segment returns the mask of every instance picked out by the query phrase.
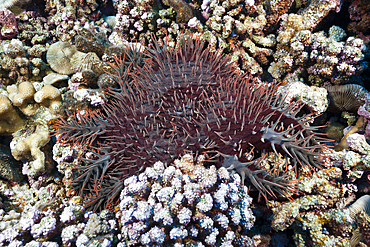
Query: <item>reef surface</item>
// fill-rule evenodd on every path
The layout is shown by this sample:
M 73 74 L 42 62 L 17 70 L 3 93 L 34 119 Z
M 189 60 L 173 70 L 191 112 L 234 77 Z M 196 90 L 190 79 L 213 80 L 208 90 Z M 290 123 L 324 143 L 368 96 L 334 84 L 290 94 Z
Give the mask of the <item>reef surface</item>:
M 102 0 L 96 1 L 66 0 L 0 0 L 0 246 L 315 246 L 370 246 L 370 96 L 369 59 L 370 55 L 369 4 L 367 0 L 287 0 L 277 1 L 255 0 Z

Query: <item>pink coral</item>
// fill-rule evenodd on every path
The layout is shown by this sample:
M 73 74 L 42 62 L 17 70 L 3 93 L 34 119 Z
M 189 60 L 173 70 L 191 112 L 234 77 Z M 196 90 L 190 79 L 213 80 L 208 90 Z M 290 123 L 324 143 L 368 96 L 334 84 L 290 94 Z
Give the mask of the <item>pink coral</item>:
M 0 34 L 0 39 L 4 40 L 5 39 L 10 39 L 14 37 L 18 33 L 17 24 L 14 13 L 9 10 L 6 8 L 0 8 L 0 23 L 1 27 Z
M 358 113 L 358 115 L 362 116 L 367 119 L 367 125 L 365 129 L 365 136 L 368 138 L 370 138 L 370 113 L 367 109 L 367 104 L 368 104 L 367 102 L 364 106 L 360 106 L 357 113 Z

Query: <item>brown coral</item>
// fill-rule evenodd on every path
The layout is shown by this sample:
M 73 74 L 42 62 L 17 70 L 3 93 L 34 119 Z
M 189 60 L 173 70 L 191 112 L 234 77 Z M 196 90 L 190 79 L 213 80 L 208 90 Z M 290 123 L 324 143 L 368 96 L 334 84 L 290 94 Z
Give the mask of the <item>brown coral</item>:
M 332 112 L 343 112 L 341 111 L 357 112 L 358 108 L 364 104 L 363 100 L 365 96 L 368 92 L 362 86 L 355 84 L 347 84 L 345 85 L 340 85 L 330 86 L 326 87 L 328 93 L 328 97 L 330 101 L 328 110 Z
M 71 59 L 73 55 L 77 52 L 77 49 L 68 42 L 65 42 L 59 41 L 50 46 L 50 47 L 47 53 L 46 58 L 48 63 L 53 70 L 61 74 L 65 74 L 68 75 L 73 73 L 74 72 L 72 68 Z
M 38 109 L 38 105 L 34 100 L 34 95 L 36 92 L 32 83 L 28 82 L 22 82 L 18 87 L 18 91 L 17 93 L 12 99 L 13 104 L 19 108 L 24 114 L 28 116 L 32 116 L 36 111 Z
M 0 96 L 0 134 L 7 133 L 5 134 L 10 134 L 24 127 L 24 123 L 23 119 L 20 118 L 17 112 L 13 107 L 10 101 L 7 96 L 1 95 Z
M 190 5 L 188 5 L 185 1 L 181 0 L 167 0 L 168 4 L 172 7 L 173 7 L 177 14 L 176 19 L 177 22 L 180 23 L 187 23 L 190 19 L 194 17 L 193 10 Z

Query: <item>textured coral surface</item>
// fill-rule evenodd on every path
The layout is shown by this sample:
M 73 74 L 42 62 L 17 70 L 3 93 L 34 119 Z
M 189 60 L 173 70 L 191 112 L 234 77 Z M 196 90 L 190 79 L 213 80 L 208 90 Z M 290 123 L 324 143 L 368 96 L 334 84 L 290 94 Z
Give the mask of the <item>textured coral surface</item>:
M 369 2 L 365 0 L 224 0 L 0 0 L 0 245 L 7 246 L 313 246 L 364 246 L 369 244 L 370 143 L 369 44 Z

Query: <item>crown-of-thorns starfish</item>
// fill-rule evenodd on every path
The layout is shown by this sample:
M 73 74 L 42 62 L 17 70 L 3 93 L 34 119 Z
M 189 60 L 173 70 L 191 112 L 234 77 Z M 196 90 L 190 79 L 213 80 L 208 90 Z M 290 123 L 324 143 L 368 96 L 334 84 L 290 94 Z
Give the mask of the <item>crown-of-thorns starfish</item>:
M 119 83 L 121 88 L 120 92 L 110 89 L 106 91 L 116 99 L 108 103 L 99 111 L 72 115 L 69 120 L 60 119 L 55 125 L 55 132 L 61 141 L 71 141 L 78 145 L 88 145 L 89 150 L 95 154 L 91 159 L 83 158 L 84 165 L 75 167 L 77 177 L 72 184 L 90 199 L 88 204 L 96 208 L 112 205 L 117 199 L 125 178 L 140 171 L 158 161 L 169 163 L 185 152 L 208 154 L 208 162 L 234 169 L 258 189 L 265 198 L 269 195 L 275 197 L 275 192 L 284 196 L 286 190 L 296 193 L 296 189 L 286 177 L 286 171 L 280 167 L 267 170 L 259 166 L 266 155 L 271 151 L 290 158 L 291 167 L 304 166 L 312 170 L 321 169 L 320 158 L 323 154 L 325 139 L 314 132 L 319 127 L 309 127 L 308 123 L 313 116 L 296 117 L 302 106 L 296 102 L 284 107 L 282 96 L 276 94 L 277 84 L 257 83 L 245 76 L 241 76 L 236 72 L 235 65 L 228 57 L 222 55 L 222 50 L 212 52 L 197 38 L 183 36 L 176 47 L 170 47 L 167 42 L 154 41 L 144 52 L 147 59 L 144 66 L 126 66 L 127 62 L 117 59 L 115 67 L 117 73 L 111 76 Z

